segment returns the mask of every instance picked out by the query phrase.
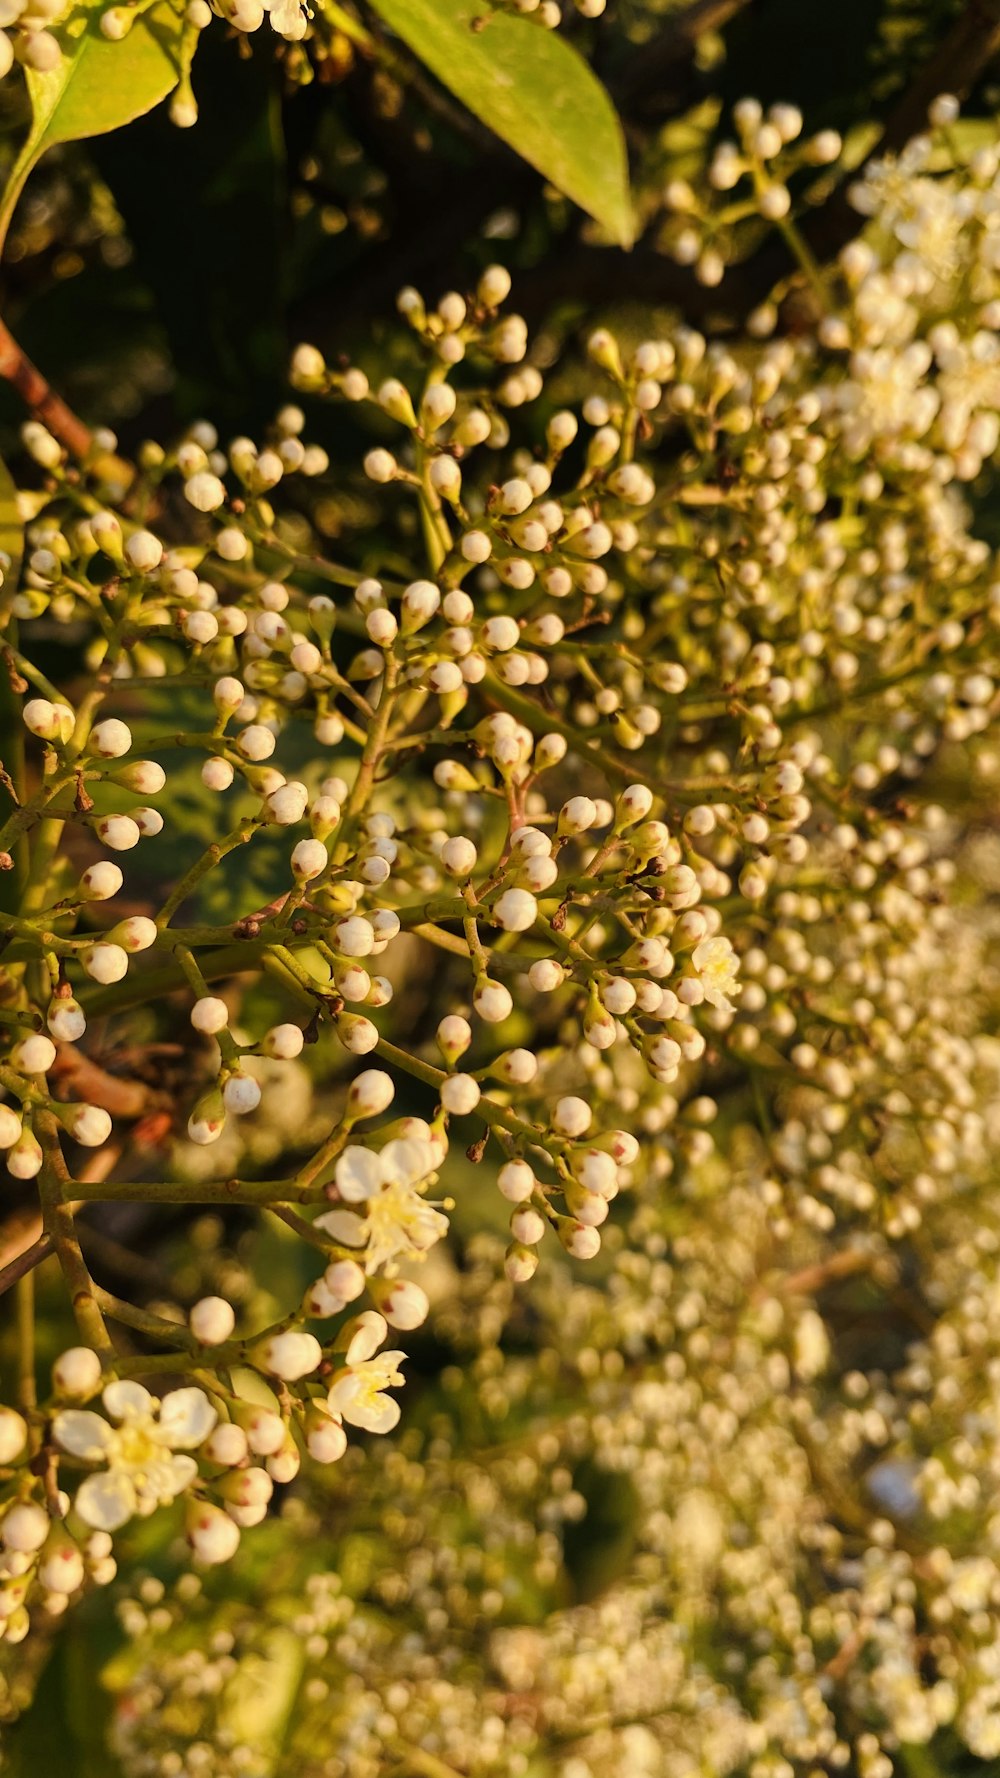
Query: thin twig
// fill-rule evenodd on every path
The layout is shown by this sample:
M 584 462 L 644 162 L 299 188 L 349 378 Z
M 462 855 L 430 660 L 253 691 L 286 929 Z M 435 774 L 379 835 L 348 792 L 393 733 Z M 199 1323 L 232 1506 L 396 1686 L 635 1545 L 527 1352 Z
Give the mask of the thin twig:
M 32 413 L 75 458 L 82 460 L 90 454 L 93 444 L 93 436 L 90 430 L 55 392 L 42 374 L 32 363 L 4 324 L 0 320 L 0 375 L 10 383 Z

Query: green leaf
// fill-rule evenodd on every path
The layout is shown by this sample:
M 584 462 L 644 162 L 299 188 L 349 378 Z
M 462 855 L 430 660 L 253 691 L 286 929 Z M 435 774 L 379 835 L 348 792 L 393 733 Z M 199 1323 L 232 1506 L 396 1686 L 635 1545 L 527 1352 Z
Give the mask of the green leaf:
M 490 11 L 486 0 L 370 0 L 375 10 L 466 107 L 557 187 L 604 226 L 617 243 L 627 247 L 634 238 L 626 153 L 621 126 L 607 93 L 580 55 L 558 34 L 503 10 Z
M 101 34 L 99 22 L 105 7 L 99 4 L 76 7 L 62 25 L 52 29 L 64 52 L 60 63 L 47 73 L 26 69 L 26 80 L 32 106 L 32 126 L 8 179 L 0 208 L 0 244 L 4 237 L 25 180 L 44 152 L 53 146 L 101 135 L 123 126 L 153 108 L 174 88 L 180 75 L 179 48 L 183 24 L 180 13 L 164 0 L 139 15 L 124 40 L 112 43 Z

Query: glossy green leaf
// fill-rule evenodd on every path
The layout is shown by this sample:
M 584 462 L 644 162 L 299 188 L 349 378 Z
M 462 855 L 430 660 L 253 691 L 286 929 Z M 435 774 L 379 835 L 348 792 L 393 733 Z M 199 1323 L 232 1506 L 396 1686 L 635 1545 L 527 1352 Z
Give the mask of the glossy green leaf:
M 44 152 L 53 146 L 105 134 L 148 112 L 172 90 L 179 78 L 179 48 L 183 22 L 181 14 L 164 0 L 139 15 L 125 39 L 111 43 L 100 31 L 101 4 L 76 7 L 62 25 L 53 30 L 64 52 L 56 68 L 43 73 L 27 68 L 26 79 L 32 106 L 32 126 L 7 182 L 0 211 L 0 242 L 5 233 L 25 180 Z
M 556 33 L 506 11 L 492 11 L 485 0 L 371 0 L 375 10 L 465 106 L 565 194 L 602 224 L 618 243 L 629 246 L 633 233 L 625 144 L 619 121 L 606 91 L 577 52 Z

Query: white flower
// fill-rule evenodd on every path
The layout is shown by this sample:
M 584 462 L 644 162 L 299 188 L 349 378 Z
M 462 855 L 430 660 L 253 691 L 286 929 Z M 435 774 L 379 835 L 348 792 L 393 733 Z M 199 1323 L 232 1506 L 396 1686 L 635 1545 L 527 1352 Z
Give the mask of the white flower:
M 692 961 L 700 979 L 706 1000 L 715 1007 L 730 1011 L 734 1010 L 728 994 L 739 991 L 738 976 L 738 961 L 729 938 L 718 936 L 701 940 L 692 953 Z
M 328 1396 L 328 1410 L 338 1418 L 370 1432 L 385 1433 L 393 1429 L 399 1421 L 401 1412 L 398 1402 L 383 1392 L 403 1384 L 400 1366 L 405 1359 L 403 1351 L 391 1350 L 346 1366 L 335 1375 Z
M 135 1515 L 145 1516 L 182 1493 L 198 1472 L 194 1458 L 174 1453 L 190 1451 L 202 1443 L 212 1431 L 219 1416 L 206 1395 L 198 1388 L 188 1387 L 169 1392 L 159 1403 L 141 1384 L 127 1379 L 110 1382 L 102 1393 L 103 1407 L 117 1426 L 90 1410 L 70 1409 L 57 1412 L 53 1424 L 54 1439 L 64 1452 L 87 1462 L 107 1466 L 82 1481 L 74 1500 L 75 1511 L 87 1524 L 98 1530 L 115 1531 Z
M 335 1211 L 317 1219 L 317 1226 L 352 1245 L 365 1246 L 365 1269 L 370 1275 L 400 1256 L 424 1253 L 448 1232 L 448 1219 L 424 1200 L 417 1188 L 439 1165 L 439 1156 L 431 1144 L 418 1138 L 391 1139 L 380 1153 L 354 1144 L 346 1147 L 335 1168 L 335 1181 L 342 1201 L 365 1206 L 364 1224 L 346 1213 Z

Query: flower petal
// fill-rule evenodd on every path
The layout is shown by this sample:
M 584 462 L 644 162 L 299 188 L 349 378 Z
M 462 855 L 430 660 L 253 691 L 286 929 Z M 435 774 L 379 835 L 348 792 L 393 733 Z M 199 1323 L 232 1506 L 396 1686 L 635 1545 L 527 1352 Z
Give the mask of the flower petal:
M 53 1422 L 53 1437 L 64 1452 L 90 1462 L 98 1462 L 105 1456 L 112 1438 L 112 1429 L 102 1417 L 92 1411 L 68 1409 L 57 1413 Z
M 375 1151 L 356 1145 L 349 1145 L 337 1161 L 334 1176 L 340 1196 L 347 1202 L 360 1202 L 370 1197 L 381 1188 L 383 1176 L 381 1157 Z
M 365 1310 L 357 1317 L 353 1325 L 353 1332 L 345 1354 L 345 1361 L 350 1367 L 369 1361 L 387 1337 L 388 1325 L 385 1319 L 379 1312 L 372 1310 Z
M 342 1209 L 328 1212 L 315 1219 L 314 1226 L 331 1235 L 334 1240 L 348 1246 L 355 1247 L 364 1245 L 368 1235 L 368 1228 L 355 1212 Z
M 401 1410 L 398 1402 L 388 1395 L 376 1394 L 372 1399 L 352 1404 L 350 1408 L 344 1408 L 344 1418 L 361 1429 L 374 1433 L 385 1433 L 391 1430 L 398 1424 L 401 1417 Z
M 194 1458 L 185 1454 L 174 1455 L 162 1468 L 162 1473 L 158 1465 L 156 1478 L 158 1486 L 162 1488 L 161 1499 L 173 1499 L 185 1490 L 198 1474 L 198 1466 Z
M 149 1413 L 153 1405 L 153 1396 L 140 1384 L 130 1379 L 114 1380 L 105 1387 L 102 1397 L 105 1407 L 112 1417 L 120 1421 L 130 1416 Z
M 176 1449 L 190 1449 L 202 1443 L 216 1425 L 219 1415 L 203 1390 L 195 1387 L 186 1387 L 168 1393 L 161 1402 L 158 1430 L 159 1440 Z
M 129 1477 L 121 1471 L 101 1471 L 84 1479 L 76 1494 L 74 1504 L 76 1512 L 85 1523 L 97 1530 L 113 1531 L 121 1527 L 134 1515 L 137 1505 L 135 1490 Z
M 381 1152 L 382 1176 L 386 1184 L 413 1184 L 426 1178 L 435 1168 L 435 1155 L 430 1143 L 411 1138 L 398 1138 L 389 1141 Z

